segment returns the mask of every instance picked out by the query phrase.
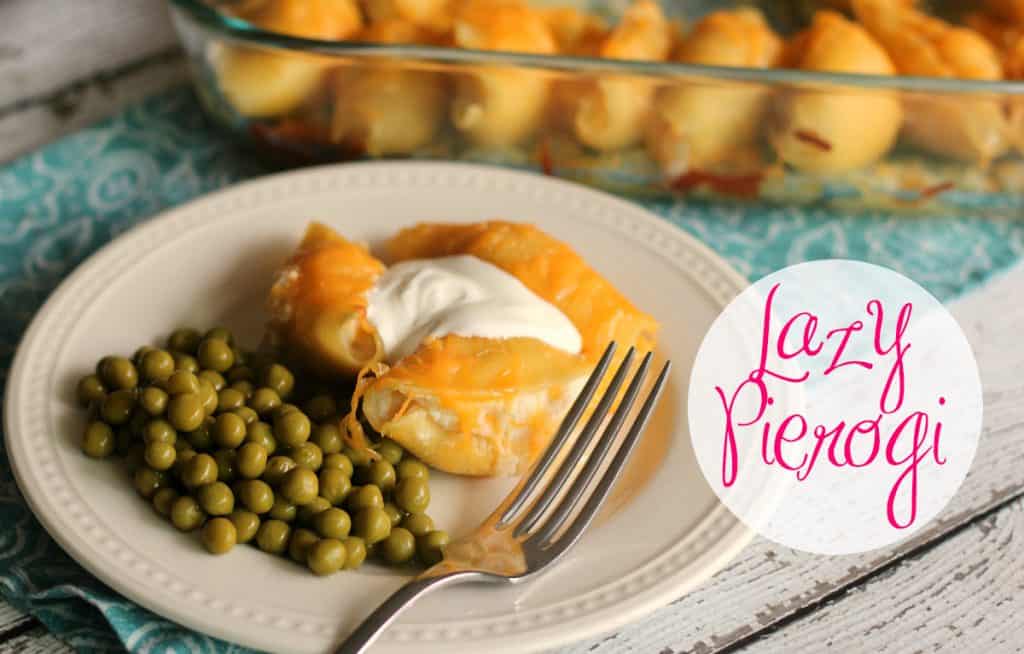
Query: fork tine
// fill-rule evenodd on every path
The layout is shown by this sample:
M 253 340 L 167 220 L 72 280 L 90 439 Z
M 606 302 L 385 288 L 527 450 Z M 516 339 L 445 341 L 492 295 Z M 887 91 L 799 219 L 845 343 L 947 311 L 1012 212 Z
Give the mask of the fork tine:
M 547 542 L 559 530 L 583 496 L 590 482 L 608 456 L 610 450 L 637 397 L 646 378 L 652 357 L 652 353 L 648 351 L 628 387 L 624 397 L 590 456 L 584 468 L 576 478 L 560 503 L 538 531 L 531 537 L 542 543 Z
M 528 533 L 537 523 L 554 500 L 587 449 L 601 423 L 608 412 L 631 366 L 635 351 L 631 346 L 611 382 L 587 423 L 581 432 L 554 476 L 539 497 L 516 527 L 514 533 L 516 537 Z
M 562 422 L 557 433 L 521 488 L 516 497 L 504 511 L 496 526 L 500 527 L 506 526 L 527 500 L 540 482 L 571 435 L 575 427 L 607 371 L 617 344 L 613 341 L 608 344 L 604 353 Z
M 540 547 L 545 548 L 552 546 L 556 549 L 550 553 L 553 561 L 573 545 L 580 537 L 593 520 L 617 480 L 620 476 L 647 423 L 667 380 L 667 376 L 672 362 L 666 362 L 661 371 L 630 430 L 601 479 L 573 523 L 557 541 L 546 540 L 540 542 Z

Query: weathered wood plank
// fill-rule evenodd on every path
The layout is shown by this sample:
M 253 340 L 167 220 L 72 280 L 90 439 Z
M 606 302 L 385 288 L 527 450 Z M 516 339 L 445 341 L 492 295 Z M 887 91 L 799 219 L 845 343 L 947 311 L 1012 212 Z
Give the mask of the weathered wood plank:
M 802 554 L 758 537 L 732 564 L 699 589 L 643 621 L 620 631 L 616 636 L 597 643 L 583 643 L 564 650 L 565 654 L 660 651 L 710 653 L 732 648 L 795 613 L 854 587 L 872 572 L 932 543 L 980 513 L 1005 503 L 1024 492 L 1024 349 L 1017 343 L 1024 320 L 1024 309 L 1019 300 L 1020 289 L 1024 287 L 1024 265 L 1020 266 L 952 307 L 966 332 L 978 359 L 985 392 L 985 430 L 972 468 L 962 488 L 938 519 L 924 528 L 915 538 L 899 546 L 857 556 L 829 557 Z
M 813 613 L 755 641 L 741 651 L 819 652 L 827 646 L 842 651 L 889 653 L 920 651 L 987 652 L 1017 652 L 1024 646 L 1024 569 L 1020 564 L 1019 542 L 1024 535 L 1024 500 L 1018 500 L 938 544 L 922 556 L 909 556 L 897 565 Z
M 69 645 L 50 634 L 40 625 L 23 634 L 4 642 L 0 642 L 0 654 L 72 654 L 74 650 Z
M 145 65 L 113 75 L 105 74 L 83 81 L 44 101 L 36 102 L 24 109 L 5 113 L 0 110 L 0 162 L 9 160 L 110 115 L 122 107 L 188 79 L 188 71 L 183 57 L 176 54 L 151 56 Z
M 27 619 L 29 617 L 0 599 L 0 634 L 2 634 L 13 626 Z
M 92 0 L 88 2 L 68 2 L 61 0 L 7 0 L 0 6 L 0 109 L 25 100 L 45 95 L 101 71 L 113 70 L 174 45 L 176 41 L 164 0 Z

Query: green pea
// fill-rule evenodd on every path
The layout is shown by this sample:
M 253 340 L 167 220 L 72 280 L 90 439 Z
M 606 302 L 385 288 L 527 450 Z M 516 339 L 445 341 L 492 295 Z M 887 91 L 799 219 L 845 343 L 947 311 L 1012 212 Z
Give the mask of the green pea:
M 257 531 L 256 540 L 258 547 L 263 551 L 274 554 L 281 554 L 286 551 L 290 537 L 291 529 L 287 523 L 276 519 L 271 519 L 263 522 Z
M 273 454 L 277 448 L 277 443 L 273 436 L 272 429 L 269 424 L 261 421 L 257 421 L 247 425 L 246 443 L 248 442 L 260 445 L 267 451 L 268 456 Z
M 168 404 L 167 413 L 168 420 L 178 431 L 193 431 L 199 428 L 205 417 L 205 413 L 202 401 L 198 394 L 192 393 L 185 393 L 171 397 Z
M 367 555 L 367 550 L 365 542 L 360 537 L 351 536 L 342 540 L 347 552 L 347 558 L 343 568 L 347 570 L 359 568 L 365 560 Z
M 255 373 L 249 366 L 243 365 L 237 365 L 229 371 L 227 375 L 227 380 L 233 385 L 239 382 L 250 382 L 250 392 L 254 388 L 251 383 L 255 377 Z
M 298 563 L 305 564 L 308 550 L 313 545 L 319 541 L 319 538 L 313 531 L 303 528 L 298 528 L 293 530 L 289 541 L 288 550 L 289 557 Z
M 181 531 L 186 532 L 196 529 L 202 526 L 207 517 L 196 499 L 190 496 L 185 495 L 180 497 L 172 504 L 171 513 L 171 521 L 174 526 Z
M 103 422 L 99 421 L 93 421 L 89 423 L 84 431 L 81 443 L 81 449 L 88 456 L 95 458 L 105 458 L 109 456 L 114 452 L 116 444 L 116 439 L 113 431 L 110 426 Z
M 231 368 L 234 363 L 234 352 L 228 343 L 221 339 L 215 338 L 205 338 L 199 345 L 197 353 L 197 358 L 200 364 L 204 369 L 208 369 L 223 373 Z
M 392 502 L 385 502 L 382 508 L 388 514 L 392 527 L 395 527 L 399 525 L 403 517 L 402 511 Z
M 366 484 L 371 484 L 379 487 L 383 493 L 387 493 L 394 489 L 396 485 L 396 472 L 393 466 L 387 460 L 382 459 L 372 462 L 366 467 L 359 470 L 359 482 Z
M 288 447 L 296 447 L 306 442 L 311 434 L 311 423 L 305 415 L 298 411 L 292 411 L 274 418 L 274 435 L 278 442 Z
M 434 523 L 432 519 L 425 514 L 408 514 L 402 520 L 400 524 L 401 526 L 417 537 L 423 536 L 434 529 Z
M 140 407 L 148 414 L 154 417 L 162 415 L 166 409 L 169 400 L 168 395 L 165 391 L 155 386 L 148 386 L 141 391 L 138 402 Z
M 206 454 L 197 454 L 188 462 L 183 471 L 182 480 L 186 487 L 191 488 L 197 488 L 217 481 L 218 471 L 217 463 L 213 456 Z
M 268 455 L 266 448 L 262 445 L 252 442 L 245 442 L 238 450 L 236 464 L 239 474 L 243 477 L 249 479 L 255 479 L 260 477 L 265 470 L 267 465 Z
M 179 494 L 174 488 L 164 487 L 156 491 L 152 498 L 152 503 L 154 508 L 158 514 L 164 517 L 169 517 L 174 503 L 179 498 Z
M 232 411 L 241 407 L 245 406 L 245 398 L 243 394 L 237 390 L 227 386 L 218 393 L 218 410 L 222 412 Z
M 351 490 L 352 486 L 349 478 L 342 470 L 334 468 L 322 468 L 319 473 L 318 477 L 319 481 L 319 492 L 320 496 L 332 505 L 340 505 L 345 499 Z
M 320 577 L 332 574 L 342 569 L 347 559 L 347 550 L 341 541 L 333 539 L 321 539 L 309 548 L 307 558 L 307 565 L 312 572 Z
M 355 514 L 352 524 L 352 528 L 355 535 L 363 539 L 368 545 L 372 545 L 385 539 L 391 533 L 391 523 L 390 519 L 383 509 L 378 507 L 368 507 L 360 510 Z
M 217 339 L 222 341 L 229 345 L 234 345 L 235 342 L 233 333 L 225 327 L 221 326 L 215 326 L 207 331 L 203 336 L 203 339 Z
M 204 411 L 208 416 L 214 414 L 218 407 L 218 394 L 211 383 L 205 379 L 200 379 L 199 382 L 200 387 L 198 393 L 203 406 Z
M 430 494 L 429 487 L 426 480 L 417 478 L 407 478 L 399 482 L 394 492 L 395 503 L 403 510 L 409 513 L 424 513 L 429 506 L 430 498 Z
M 146 467 L 140 467 L 135 472 L 133 476 L 133 484 L 139 495 L 146 499 L 151 499 L 157 490 L 168 485 L 169 481 L 165 473 L 161 471 L 157 471 Z
M 247 401 L 251 398 L 254 391 L 254 388 L 250 381 L 238 381 L 237 382 L 233 382 L 229 388 L 241 394 L 246 401 Z
M 447 532 L 440 530 L 433 530 L 424 535 L 417 538 L 416 547 L 418 556 L 421 562 L 428 566 L 434 565 L 440 562 L 443 558 L 443 551 L 450 541 Z
M 103 361 L 98 372 L 100 378 L 105 386 L 112 389 L 132 389 L 137 386 L 139 378 L 138 371 L 130 360 L 124 357 L 106 357 Z
M 214 443 L 211 431 L 212 421 L 206 421 L 193 431 L 186 433 L 185 437 L 192 447 L 198 451 L 207 450 L 211 449 Z
M 421 479 L 425 481 L 429 480 L 429 470 L 427 466 L 418 460 L 412 459 L 405 459 L 398 464 L 396 468 L 396 475 L 398 480 L 411 479 Z
M 312 524 L 317 533 L 323 537 L 341 539 L 349 535 L 351 528 L 351 520 L 348 513 L 341 509 L 335 508 L 330 508 L 317 514 L 313 517 Z
M 234 480 L 236 476 L 237 454 L 235 450 L 229 449 L 222 449 L 216 451 L 213 455 L 218 467 L 218 481 L 225 482 L 230 482 Z
M 269 459 L 262 478 L 268 483 L 277 486 L 284 477 L 286 473 L 296 467 L 295 462 L 287 456 L 279 455 Z
M 311 525 L 314 517 L 321 512 L 331 508 L 331 504 L 327 500 L 322 497 L 318 497 L 303 506 L 298 507 L 297 519 L 301 524 Z
M 310 441 L 319 447 L 324 454 L 331 454 L 340 453 L 344 444 L 341 432 L 337 425 L 333 423 L 316 425 L 312 430 Z
M 226 448 L 237 448 L 244 442 L 247 432 L 247 428 L 244 419 L 233 413 L 221 413 L 217 417 L 212 430 L 213 439 L 218 446 Z
M 97 375 L 93 374 L 84 377 L 79 381 L 76 389 L 78 400 L 81 406 L 87 407 L 94 403 L 99 403 L 103 401 L 107 393 L 107 389 Z
M 226 517 L 215 517 L 204 524 L 201 534 L 201 541 L 209 553 L 220 555 L 229 551 L 236 545 L 238 536 L 236 526 Z
M 133 355 L 131 360 L 138 370 L 140 367 L 145 355 L 152 351 L 156 350 L 156 348 L 147 345 L 143 345 L 138 348 Z
M 198 377 L 191 372 L 180 370 L 173 373 L 164 383 L 164 389 L 171 395 L 178 395 L 187 393 L 192 394 L 198 394 L 200 390 L 200 385 Z
M 175 362 L 172 355 L 168 352 L 163 350 L 152 350 L 144 355 L 141 362 L 141 373 L 144 380 L 151 382 L 162 382 L 169 378 L 175 369 Z
M 376 450 L 383 459 L 393 466 L 398 465 L 404 454 L 404 449 L 396 442 L 390 439 L 385 438 L 376 446 Z
M 343 448 L 342 453 L 349 458 L 354 467 L 365 467 L 373 460 L 372 455 L 370 450 L 366 449 L 357 450 L 349 446 Z
M 349 511 L 356 512 L 366 508 L 382 508 L 384 503 L 382 492 L 378 487 L 371 485 L 352 488 L 346 500 L 346 505 Z
M 287 399 L 294 387 L 294 377 L 288 369 L 282 365 L 275 363 L 266 367 L 263 373 L 261 381 L 263 386 L 270 388 L 276 391 L 281 398 Z
M 297 507 L 279 495 L 275 496 L 273 504 L 268 514 L 270 518 L 287 522 L 291 522 L 295 520 L 297 516 Z
M 191 355 L 178 352 L 173 352 L 172 357 L 174 360 L 176 371 L 187 372 L 194 374 L 198 373 L 200 369 L 198 361 Z
M 258 414 L 250 408 L 246 406 L 242 406 L 230 412 L 241 417 L 247 426 L 259 421 Z
M 275 498 L 273 490 L 268 484 L 261 480 L 248 480 L 238 483 L 236 487 L 238 498 L 244 507 L 255 514 L 263 514 L 269 512 L 274 504 Z
M 348 477 L 353 476 L 354 467 L 350 459 L 344 454 L 337 453 L 333 454 L 328 454 L 324 459 L 322 465 L 322 469 L 336 469 L 340 470 Z
M 235 500 L 231 489 L 223 482 L 218 481 L 199 487 L 197 494 L 197 498 L 202 508 L 207 514 L 215 516 L 222 516 L 230 514 L 234 509 Z
M 195 353 L 201 338 L 197 330 L 190 328 L 177 328 L 169 336 L 167 340 L 167 345 L 168 349 L 179 352 L 191 354 Z
M 155 419 L 147 422 L 143 431 L 143 439 L 146 444 L 155 443 L 163 443 L 171 445 L 175 444 L 177 440 L 177 433 L 173 426 L 167 421 L 160 419 Z
M 296 405 L 289 403 L 283 403 L 272 412 L 272 419 L 276 419 L 289 413 L 296 412 L 301 412 L 301 409 Z
M 280 491 L 284 498 L 296 505 L 302 505 L 310 502 L 317 497 L 319 490 L 319 484 L 317 476 L 313 471 L 303 467 L 296 467 L 285 474 L 281 482 Z
M 224 388 L 225 388 L 226 384 L 224 377 L 216 370 L 201 370 L 197 376 L 201 382 L 205 380 L 218 392 Z
M 131 416 L 135 405 L 135 394 L 130 390 L 116 390 L 105 397 L 101 405 L 100 414 L 104 421 L 111 425 L 118 425 L 127 423 Z
M 392 564 L 399 565 L 410 561 L 416 553 L 416 540 L 412 533 L 401 527 L 397 527 L 392 530 L 388 537 L 381 541 L 380 550 L 385 560 Z
M 165 471 L 170 469 L 173 465 L 176 459 L 177 452 L 173 445 L 163 442 L 150 442 L 146 447 L 144 456 L 147 464 L 151 468 L 158 471 Z
M 288 455 L 299 466 L 314 471 L 318 471 L 322 466 L 323 454 L 319 447 L 312 443 L 307 442 L 289 450 Z
M 254 538 L 260 525 L 260 518 L 253 512 L 241 509 L 236 509 L 227 517 L 235 526 L 237 534 L 237 543 L 242 544 L 248 543 Z
M 269 388 L 264 387 L 255 389 L 247 404 L 260 415 L 264 416 L 272 413 L 281 406 L 282 401 L 277 392 Z
M 308 400 L 304 405 L 303 409 L 306 414 L 312 421 L 320 423 L 326 422 L 336 415 L 338 410 L 335 400 L 329 395 L 317 395 Z

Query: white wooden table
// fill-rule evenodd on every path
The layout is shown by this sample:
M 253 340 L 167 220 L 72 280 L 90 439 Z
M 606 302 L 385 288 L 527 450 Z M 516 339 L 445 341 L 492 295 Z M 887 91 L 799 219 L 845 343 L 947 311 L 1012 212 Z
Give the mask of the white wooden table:
M 1024 267 L 1019 266 L 953 307 L 977 354 L 985 392 L 985 429 L 972 472 L 943 515 L 911 541 L 898 547 L 857 556 L 821 557 L 798 553 L 758 538 L 707 584 L 650 617 L 610 635 L 564 649 L 563 654 L 630 652 L 657 654 L 732 652 L 1007 652 L 1024 650 L 1024 500 L 1024 323 Z M 0 0 L 0 164 L 113 112 L 121 106 L 186 79 L 186 72 L 161 0 L 62 2 L 58 0 Z M 47 633 L 39 623 L 0 601 L 0 653 L 69 651 L 68 646 Z

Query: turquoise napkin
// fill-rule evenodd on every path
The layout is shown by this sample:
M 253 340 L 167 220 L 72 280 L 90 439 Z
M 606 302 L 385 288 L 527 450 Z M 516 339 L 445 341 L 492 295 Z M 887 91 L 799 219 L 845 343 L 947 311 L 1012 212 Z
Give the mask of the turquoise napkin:
M 65 276 L 96 249 L 126 229 L 164 209 L 207 192 L 264 172 L 205 121 L 189 89 L 180 88 L 151 98 L 95 126 L 76 133 L 0 169 L 0 388 L 4 383 L 18 342 L 36 310 Z M 880 213 L 841 215 L 821 209 L 750 207 L 660 201 L 647 203 L 649 208 L 707 243 L 753 280 L 787 265 L 818 258 L 840 257 L 864 260 L 897 269 L 945 300 L 972 288 L 1019 258 L 1024 250 L 1024 223 L 975 217 L 896 217 Z M 240 652 L 248 650 L 184 629 L 130 602 L 90 576 L 59 549 L 33 517 L 18 492 L 0 440 L 0 594 L 15 607 L 37 616 L 49 629 L 81 651 Z

